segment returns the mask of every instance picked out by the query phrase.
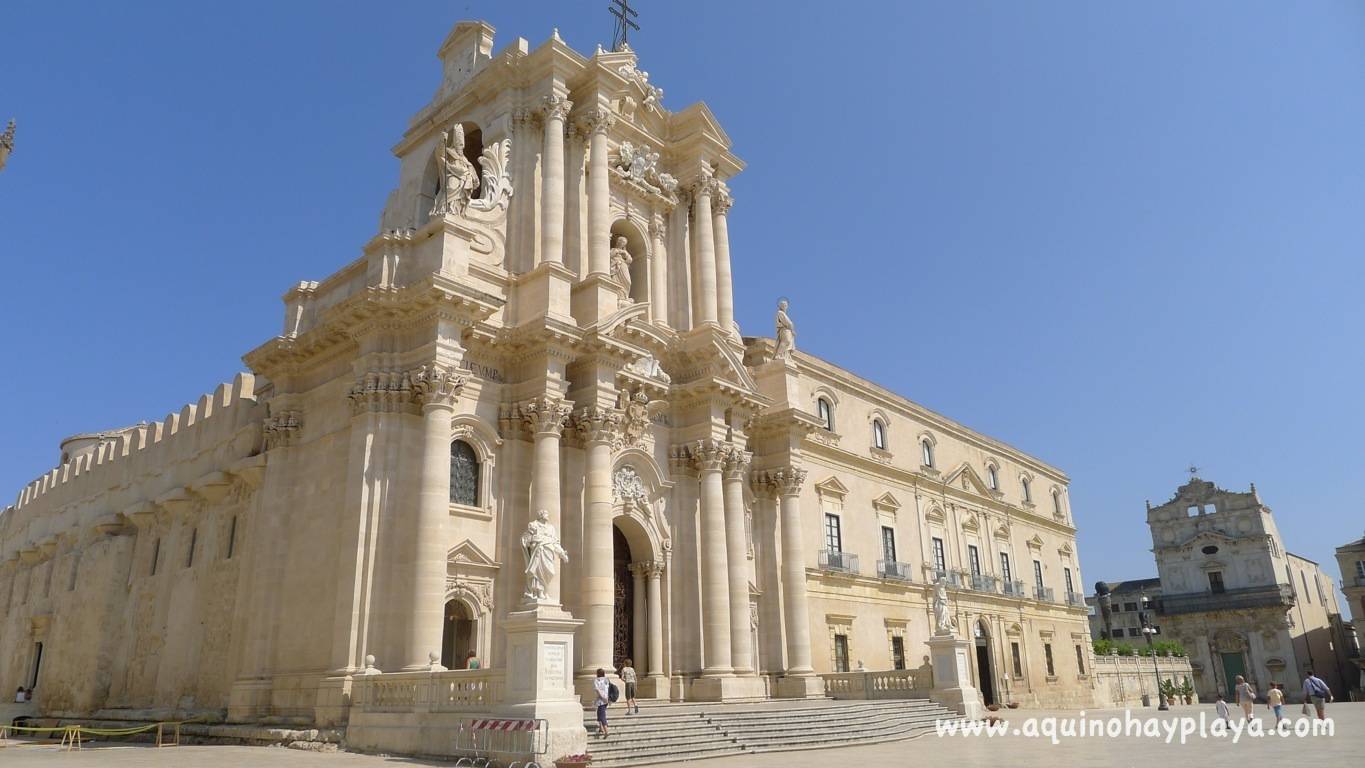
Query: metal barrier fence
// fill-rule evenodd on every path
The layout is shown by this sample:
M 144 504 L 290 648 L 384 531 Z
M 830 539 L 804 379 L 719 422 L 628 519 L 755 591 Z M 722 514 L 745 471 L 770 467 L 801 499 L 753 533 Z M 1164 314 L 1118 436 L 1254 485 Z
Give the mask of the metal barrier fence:
M 498 764 L 492 757 L 496 754 L 526 755 L 526 760 L 508 762 L 508 768 L 541 768 L 536 758 L 543 758 L 548 749 L 548 722 L 543 719 L 501 719 L 484 718 L 462 721 L 455 733 L 454 752 L 458 754 L 469 753 L 455 761 L 456 768 L 492 768 Z

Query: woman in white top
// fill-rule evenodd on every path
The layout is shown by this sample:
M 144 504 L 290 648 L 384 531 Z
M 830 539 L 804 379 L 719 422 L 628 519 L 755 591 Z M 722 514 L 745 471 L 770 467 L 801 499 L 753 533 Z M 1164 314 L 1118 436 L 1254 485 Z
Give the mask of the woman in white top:
M 608 736 L 607 713 L 607 707 L 610 702 L 610 683 L 606 677 L 604 669 L 598 667 L 593 685 L 596 696 L 596 702 L 598 729 L 598 735 L 604 738 Z
M 1253 687 L 1247 682 L 1243 676 L 1239 675 L 1236 678 L 1236 686 L 1235 690 L 1237 700 L 1244 712 L 1244 719 L 1251 719 L 1255 698 L 1255 692 Z
M 19 686 L 16 692 L 14 700 L 17 703 L 22 703 L 26 701 L 25 689 L 23 686 Z

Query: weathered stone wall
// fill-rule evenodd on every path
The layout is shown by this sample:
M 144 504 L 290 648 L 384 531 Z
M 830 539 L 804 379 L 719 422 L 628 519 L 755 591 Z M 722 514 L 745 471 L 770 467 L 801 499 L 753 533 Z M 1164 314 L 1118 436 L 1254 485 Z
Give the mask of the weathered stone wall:
M 1178 688 L 1187 677 L 1194 683 L 1195 679 L 1189 659 L 1185 657 L 1156 657 L 1155 669 L 1151 657 L 1109 655 L 1094 657 L 1093 663 L 1096 686 L 1095 697 L 1097 706 L 1128 707 L 1141 706 L 1141 697 L 1145 693 L 1152 697 L 1152 706 L 1156 706 L 1157 677 L 1163 680 L 1173 680 Z M 1196 704 L 1201 700 L 1197 690 L 1192 702 Z

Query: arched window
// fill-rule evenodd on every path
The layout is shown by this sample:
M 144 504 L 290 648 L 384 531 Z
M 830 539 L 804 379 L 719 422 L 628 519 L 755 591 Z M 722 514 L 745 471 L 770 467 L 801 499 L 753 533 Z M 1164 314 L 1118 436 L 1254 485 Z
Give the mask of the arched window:
M 462 440 L 456 440 L 451 443 L 450 484 L 450 499 L 452 503 L 470 506 L 478 506 L 479 476 L 479 460 L 472 446 Z
M 1021 483 L 1023 498 L 1024 502 L 1031 502 L 1031 491 L 1029 479 L 1025 477 L 1026 478 L 1021 478 Z
M 1060 497 L 1060 493 L 1056 491 L 1052 491 L 1052 496 L 1054 507 L 1054 514 L 1060 518 L 1063 514 Z
M 922 463 L 924 467 L 934 468 L 934 457 L 933 446 L 931 442 L 928 438 L 921 439 L 922 457 Z
M 817 416 L 823 423 L 825 429 L 829 431 L 834 431 L 833 408 L 830 402 L 826 398 L 822 397 L 817 399 Z
M 988 481 L 988 485 L 991 490 L 999 490 L 998 476 L 998 472 L 995 466 L 989 464 L 987 468 Z
M 873 420 L 873 443 L 875 448 L 882 450 L 886 450 L 886 444 L 885 425 L 879 420 Z

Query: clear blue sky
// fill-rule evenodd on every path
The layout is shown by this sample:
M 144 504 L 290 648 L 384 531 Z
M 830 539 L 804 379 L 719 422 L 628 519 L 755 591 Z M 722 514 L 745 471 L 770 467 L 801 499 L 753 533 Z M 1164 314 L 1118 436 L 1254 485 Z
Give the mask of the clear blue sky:
M 1206 478 L 1234 489 L 1255 481 L 1292 550 L 1336 570 L 1331 549 L 1365 533 L 1365 409 L 1361 405 L 1365 197 L 1365 6 L 1355 2 L 1050 3 L 719 2 L 636 0 L 643 28 L 634 46 L 671 109 L 705 99 L 749 166 L 732 184 L 738 201 L 730 216 L 738 317 L 746 333 L 769 334 L 774 297 L 789 295 L 801 346 L 1068 471 L 1086 581 L 1154 575 L 1143 500 L 1166 501 L 1195 461 Z M 359 255 L 397 174 L 389 149 L 437 86 L 435 50 L 457 18 L 483 17 L 497 27 L 499 48 L 520 35 L 539 45 L 554 27 L 583 52 L 611 37 L 607 0 L 520 2 L 21 2 L 6 2 L 0 25 L 0 119 L 19 118 L 18 146 L 0 178 L 0 259 L 3 263 L 0 488 L 6 500 L 56 461 L 61 436 L 163 417 L 241 370 L 240 355 L 281 330 L 281 294 L 298 279 L 320 279 Z

